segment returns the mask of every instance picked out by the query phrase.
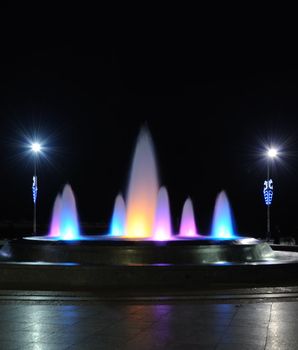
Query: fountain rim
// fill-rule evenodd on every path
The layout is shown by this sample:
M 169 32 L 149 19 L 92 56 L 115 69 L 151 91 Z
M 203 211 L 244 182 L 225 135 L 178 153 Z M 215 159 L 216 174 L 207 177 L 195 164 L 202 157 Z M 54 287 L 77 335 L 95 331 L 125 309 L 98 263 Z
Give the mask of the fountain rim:
M 46 236 L 32 236 L 8 241 L 3 247 L 3 261 L 28 262 L 76 263 L 82 266 L 92 265 L 105 266 L 167 266 L 205 266 L 214 265 L 218 266 L 229 265 L 253 265 L 262 263 L 274 265 L 278 264 L 275 254 L 267 242 L 253 238 L 243 238 L 218 240 L 204 239 L 184 239 L 168 241 L 136 240 L 111 239 L 107 236 L 100 240 L 62 240 L 50 238 Z M 290 261 L 282 256 L 282 260 Z M 295 255 L 296 263 L 298 259 Z
M 156 246 L 226 246 L 230 245 L 237 246 L 253 246 L 265 242 L 265 240 L 261 240 L 249 237 L 237 236 L 238 237 L 229 238 L 215 239 L 208 236 L 199 236 L 196 238 L 189 238 L 185 237 L 181 238 L 175 237 L 170 240 L 157 240 L 150 238 L 136 238 L 116 237 L 112 237 L 109 235 L 101 235 L 99 236 L 91 235 L 80 236 L 80 239 L 65 240 L 54 237 L 42 236 L 27 236 L 17 240 L 22 242 L 22 244 L 35 244 L 72 245 L 87 245 L 110 246 L 147 246 L 149 247 Z

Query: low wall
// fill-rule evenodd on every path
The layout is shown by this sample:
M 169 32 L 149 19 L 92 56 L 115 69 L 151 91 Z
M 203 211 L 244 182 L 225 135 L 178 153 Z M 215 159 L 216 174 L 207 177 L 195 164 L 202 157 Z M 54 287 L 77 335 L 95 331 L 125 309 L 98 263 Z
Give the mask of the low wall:
M 161 289 L 174 288 L 184 290 L 191 289 L 195 290 L 209 286 L 221 284 L 229 285 L 241 284 L 261 286 L 272 285 L 297 284 L 298 280 L 297 273 L 297 264 L 267 265 L 243 265 L 213 266 L 124 266 L 58 265 L 26 264 L 0 263 L 0 289 L 58 290 L 102 290 L 111 288 L 116 290 L 127 289 Z

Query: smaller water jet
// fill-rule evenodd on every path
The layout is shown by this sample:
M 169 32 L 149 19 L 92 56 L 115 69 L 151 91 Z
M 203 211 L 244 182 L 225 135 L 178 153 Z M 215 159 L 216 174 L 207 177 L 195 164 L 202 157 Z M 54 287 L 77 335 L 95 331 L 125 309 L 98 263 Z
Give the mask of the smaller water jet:
M 125 203 L 122 195 L 118 194 L 115 200 L 115 202 L 112 219 L 111 224 L 110 235 L 115 237 L 119 237 L 124 235 L 125 230 L 126 212 Z
M 232 239 L 238 237 L 235 232 L 234 227 L 233 218 L 231 208 L 225 191 L 221 191 L 217 196 L 214 210 L 212 225 L 211 237 L 217 239 Z
M 153 235 L 154 240 L 161 241 L 171 240 L 172 230 L 171 219 L 169 201 L 168 193 L 165 187 L 161 187 L 158 194 L 156 213 L 155 219 L 154 232 L 154 237 Z
M 50 227 L 50 231 L 48 235 L 50 237 L 56 238 L 60 236 L 60 231 L 61 211 L 61 196 L 59 193 L 56 197 L 53 208 L 52 215 L 51 223 Z
M 182 214 L 180 228 L 178 237 L 182 238 L 198 238 L 198 231 L 196 226 L 194 213 L 192 201 L 188 197 L 184 204 Z
M 75 199 L 73 192 L 70 185 L 67 183 L 64 187 L 62 194 L 58 194 L 55 201 L 53 210 L 53 214 L 50 228 L 49 237 L 51 237 L 63 240 L 75 240 L 80 239 L 80 232 L 77 211 Z

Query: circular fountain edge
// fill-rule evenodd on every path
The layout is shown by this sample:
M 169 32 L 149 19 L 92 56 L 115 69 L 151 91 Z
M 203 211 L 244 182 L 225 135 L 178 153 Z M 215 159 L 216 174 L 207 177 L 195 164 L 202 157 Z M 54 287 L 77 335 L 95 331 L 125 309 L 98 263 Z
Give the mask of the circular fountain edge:
M 238 286 L 246 284 L 264 286 L 269 284 L 279 286 L 289 282 L 293 285 L 298 285 L 296 274 L 298 263 L 298 252 L 273 252 L 267 243 L 255 240 L 255 244 L 223 244 L 207 244 L 200 241 L 195 242 L 186 240 L 159 246 L 153 241 L 139 242 L 128 242 L 124 245 L 110 241 L 106 242 L 76 241 L 43 241 L 35 239 L 21 239 L 6 242 L 1 250 L 0 269 L 0 289 L 62 290 L 101 290 L 110 289 L 118 291 L 127 289 L 137 291 L 148 291 L 148 288 L 172 290 L 172 288 L 183 291 L 188 289 L 195 290 L 214 285 L 223 285 Z M 247 259 L 248 254 L 256 254 L 253 260 Z M 213 257 L 213 261 L 203 261 L 206 256 Z M 267 255 L 273 254 L 273 259 Z
M 80 240 L 68 241 L 56 240 L 38 236 L 9 241 L 4 245 L 0 252 L 3 261 L 30 262 L 61 263 L 74 263 L 84 265 L 189 265 L 258 263 L 274 260 L 274 252 L 266 242 L 248 238 L 242 238 L 230 240 L 192 239 L 165 241 L 112 239 Z

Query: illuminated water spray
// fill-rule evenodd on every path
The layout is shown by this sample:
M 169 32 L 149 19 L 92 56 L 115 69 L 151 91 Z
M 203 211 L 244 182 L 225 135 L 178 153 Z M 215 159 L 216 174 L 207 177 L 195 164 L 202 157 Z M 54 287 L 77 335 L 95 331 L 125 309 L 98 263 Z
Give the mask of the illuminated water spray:
M 52 219 L 51 223 L 49 236 L 52 237 L 59 237 L 60 235 L 60 230 L 61 212 L 61 196 L 62 195 L 58 194 L 55 200 L 52 215 Z
M 184 204 L 181 218 L 179 234 L 174 236 L 172 228 L 168 193 L 165 187 L 159 188 L 158 173 L 152 140 L 149 132 L 147 128 L 142 128 L 138 137 L 132 163 L 126 200 L 126 204 L 121 194 L 116 197 L 112 218 L 109 235 L 113 237 L 136 239 L 146 239 L 150 238 L 159 241 L 167 241 L 173 239 L 202 239 L 203 237 L 199 235 L 194 214 L 193 205 L 189 197 Z M 84 239 L 80 234 L 76 204 L 74 196 L 70 185 L 65 185 L 62 194 L 58 194 L 54 204 L 49 236 L 53 238 L 64 240 L 69 240 Z M 237 237 L 234 230 L 232 214 L 228 199 L 223 190 L 217 197 L 213 217 L 211 239 L 232 239 Z
M 158 196 L 156 212 L 154 228 L 154 237 L 153 235 L 154 240 L 160 240 L 162 241 L 171 239 L 172 230 L 170 210 L 168 194 L 166 189 L 165 187 L 161 187 L 159 191 Z
M 194 214 L 193 206 L 192 202 L 190 198 L 187 198 L 183 207 L 181 222 L 180 226 L 179 237 L 192 238 L 198 238 L 198 232 L 196 226 Z
M 63 190 L 62 195 L 58 194 L 54 204 L 53 213 L 50 230 L 49 236 L 54 237 L 65 240 L 75 240 L 80 238 L 80 233 L 75 198 L 73 192 L 70 185 L 66 184 Z
M 212 235 L 211 233 L 212 238 L 221 239 L 230 239 L 238 236 L 235 234 L 232 214 L 229 202 L 226 194 L 223 190 L 217 195 L 214 211 L 212 225 Z
M 120 236 L 124 235 L 125 228 L 126 212 L 125 203 L 122 195 L 118 194 L 116 198 L 113 213 L 111 225 L 110 234 L 113 236 Z
M 147 128 L 142 128 L 138 138 L 136 147 L 133 159 L 127 196 L 127 209 L 126 222 L 125 237 L 134 238 L 147 238 L 151 236 L 153 232 L 159 186 L 158 179 L 156 162 L 152 140 L 149 132 Z

